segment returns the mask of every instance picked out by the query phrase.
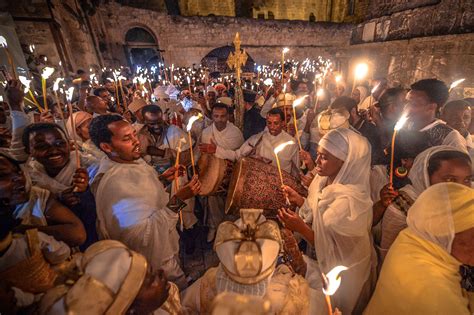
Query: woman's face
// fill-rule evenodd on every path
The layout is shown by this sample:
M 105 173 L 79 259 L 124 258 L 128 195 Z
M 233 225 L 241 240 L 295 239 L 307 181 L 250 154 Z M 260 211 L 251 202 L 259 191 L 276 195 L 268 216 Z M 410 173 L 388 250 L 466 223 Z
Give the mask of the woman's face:
M 12 163 L 7 159 L 0 156 L 0 205 L 10 207 L 26 202 L 28 198 L 26 190 L 26 179 L 23 173 L 20 168 Z
M 83 122 L 80 126 L 76 128 L 78 136 L 84 141 L 86 141 L 90 139 L 89 130 L 89 128 L 92 118 L 90 118 Z
M 133 302 L 132 307 L 136 312 L 138 314 L 148 314 L 159 308 L 168 298 L 170 285 L 168 284 L 164 271 L 160 269 L 157 273 L 148 272 L 138 294 Z
M 444 182 L 452 182 L 464 185 L 471 188 L 472 174 L 471 169 L 471 165 L 464 160 L 460 159 L 450 159 L 441 161 L 439 169 L 433 173 L 430 177 L 430 184 L 433 185 Z
M 360 101 L 360 91 L 358 89 L 354 89 L 352 93 L 351 98 L 355 100 L 358 104 Z
M 335 178 L 339 172 L 344 162 L 331 154 L 323 148 L 319 147 L 318 150 L 318 154 L 316 160 L 316 171 L 319 176 L 326 176 L 330 177 Z

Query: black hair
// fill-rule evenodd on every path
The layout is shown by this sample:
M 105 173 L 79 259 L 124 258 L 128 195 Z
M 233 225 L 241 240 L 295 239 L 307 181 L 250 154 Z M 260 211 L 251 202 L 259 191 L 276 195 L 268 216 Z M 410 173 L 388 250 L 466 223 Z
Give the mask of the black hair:
M 470 104 L 467 101 L 463 100 L 454 100 L 447 103 L 443 106 L 443 111 L 450 110 L 465 110 L 469 108 L 470 108 Z
M 101 115 L 93 118 L 89 127 L 89 133 L 92 141 L 99 149 L 101 143 L 111 143 L 111 139 L 113 134 L 109 128 L 110 124 L 115 122 L 124 120 L 122 116 L 113 114 L 109 114 L 107 115 Z
M 385 90 L 379 98 L 378 103 L 378 105 L 379 106 L 383 114 L 387 109 L 388 107 L 396 102 L 399 95 L 405 92 L 404 88 L 396 87 L 394 88 L 390 88 Z
M 441 151 L 436 153 L 431 156 L 428 162 L 428 168 L 427 166 L 428 175 L 431 176 L 437 171 L 438 171 L 441 166 L 441 162 L 443 161 L 456 160 L 461 160 L 466 163 L 466 164 L 471 165 L 471 160 L 468 154 L 467 154 L 463 152 L 452 150 L 448 150 L 444 151 Z
M 101 92 L 107 91 L 108 93 L 108 90 L 104 87 L 101 87 L 94 89 L 93 94 L 96 96 L 100 97 L 100 93 L 103 93 Z
M 211 114 L 215 108 L 221 109 L 225 109 L 228 114 L 229 112 L 229 108 L 226 104 L 220 103 L 215 103 L 212 108 L 211 110 Z
M 63 138 L 67 140 L 67 137 L 63 129 L 58 125 L 53 123 L 40 122 L 38 123 L 34 123 L 29 125 L 24 129 L 22 137 L 22 143 L 25 149 L 26 154 L 27 153 L 31 153 L 29 151 L 30 141 L 30 137 L 31 133 L 34 133 L 44 131 L 48 131 L 57 130 L 63 137 Z
M 279 108 L 274 108 L 269 111 L 268 110 L 267 117 L 270 115 L 279 115 L 281 120 L 281 121 L 285 121 L 285 115 L 283 111 Z
M 395 161 L 401 161 L 401 159 L 411 158 L 413 159 L 422 152 L 430 147 L 428 135 L 424 132 L 414 131 L 402 129 L 397 132 L 395 143 Z
M 410 86 L 411 90 L 422 91 L 426 94 L 430 101 L 436 103 L 438 108 L 439 108 L 445 104 L 449 96 L 449 90 L 447 86 L 443 81 L 436 79 L 425 79 L 417 81 Z
M 82 69 L 78 69 L 76 73 L 78 75 L 86 74 L 84 73 L 86 72 Z
M 344 108 L 350 113 L 353 108 L 357 106 L 357 101 L 350 97 L 346 96 L 341 96 L 337 98 L 333 101 L 333 103 L 328 107 L 331 109 L 339 109 Z
M 141 111 L 141 113 L 144 117 L 145 113 L 159 114 L 162 113 L 162 109 L 157 105 L 150 104 L 152 105 L 147 105 L 142 108 Z

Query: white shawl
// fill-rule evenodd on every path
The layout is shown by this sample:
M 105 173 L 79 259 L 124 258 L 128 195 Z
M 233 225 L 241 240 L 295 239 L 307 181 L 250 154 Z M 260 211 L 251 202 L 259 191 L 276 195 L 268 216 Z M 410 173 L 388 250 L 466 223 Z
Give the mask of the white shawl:
M 176 230 L 178 215 L 165 207 L 170 199 L 158 177 L 156 171 L 142 159 L 130 164 L 117 163 L 106 157 L 101 160 L 97 182 L 93 182 L 93 191 L 96 199 L 99 236 L 103 239 L 113 239 L 121 241 L 134 250 L 144 255 L 155 270 L 163 268 L 168 275 L 170 271 L 163 267 L 179 253 L 179 237 Z

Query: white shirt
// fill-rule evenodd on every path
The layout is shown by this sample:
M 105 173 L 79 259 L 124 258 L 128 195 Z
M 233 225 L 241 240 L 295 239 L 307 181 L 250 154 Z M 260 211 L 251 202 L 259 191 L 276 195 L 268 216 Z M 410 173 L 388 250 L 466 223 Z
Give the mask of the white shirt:
M 226 154 L 221 154 L 227 150 L 233 151 L 239 149 L 244 141 L 242 133 L 235 125 L 228 121 L 226 126 L 221 132 L 216 128 L 214 124 L 204 129 L 202 135 L 201 142 L 207 144 L 211 143 L 211 139 L 216 145 L 216 151 L 215 156 L 222 159 L 226 159 Z

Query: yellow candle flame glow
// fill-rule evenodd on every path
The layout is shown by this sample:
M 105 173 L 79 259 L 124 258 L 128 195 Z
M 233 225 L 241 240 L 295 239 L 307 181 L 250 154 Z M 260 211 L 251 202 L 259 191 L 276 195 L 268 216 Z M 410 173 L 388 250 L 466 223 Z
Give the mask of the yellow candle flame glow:
M 0 46 L 5 47 L 3 48 L 7 48 L 8 46 L 6 39 L 4 36 L 0 36 Z
M 376 84 L 378 85 L 375 85 L 371 91 L 371 95 L 372 94 L 377 90 L 380 85 L 380 83 Z
M 274 153 L 277 154 L 281 152 L 286 146 L 291 145 L 295 143 L 295 142 L 291 140 L 286 142 L 285 142 L 279 145 L 274 149 Z
M 193 124 L 194 124 L 195 121 L 199 120 L 202 116 L 202 115 L 200 112 L 199 114 L 192 116 L 189 120 L 186 128 L 187 132 L 190 132 Z
M 326 295 L 332 295 L 337 291 L 340 286 L 341 282 L 341 277 L 339 277 L 339 274 L 343 271 L 348 270 L 348 268 L 344 266 L 337 266 L 334 268 L 325 275 L 327 282 L 327 287 L 323 289 L 323 293 Z
M 53 86 L 53 91 L 56 91 L 54 92 L 58 91 L 59 87 L 60 80 L 61 81 L 65 79 L 63 78 L 57 78 L 54 83 Z
M 51 67 L 46 67 L 42 69 L 42 72 L 41 77 L 46 80 L 47 79 L 54 73 L 55 69 Z
M 450 88 L 450 90 L 456 87 L 460 84 L 465 81 L 465 78 L 463 78 L 458 80 L 457 80 L 451 83 Z
M 341 75 L 337 75 L 335 78 L 336 83 L 337 82 L 340 82 L 342 80 L 342 76 Z
M 365 63 L 359 63 L 355 68 L 355 77 L 358 81 L 359 80 L 363 78 L 367 75 L 368 71 L 368 65 Z
M 320 97 L 324 95 L 324 90 L 323 89 L 319 89 L 317 92 L 317 97 Z
M 304 95 L 306 96 L 303 96 L 295 100 L 292 105 L 293 107 L 297 107 L 297 106 L 301 105 L 308 95 Z
M 65 95 L 66 93 L 66 98 L 68 102 L 71 102 L 74 90 L 74 87 L 70 87 L 66 92 Z
M 19 79 L 21 83 L 25 86 L 26 92 L 29 89 L 31 80 L 28 79 L 24 76 L 19 76 Z
M 266 78 L 268 79 L 265 79 L 263 83 L 265 84 L 263 85 L 269 86 L 273 85 L 273 82 L 271 78 Z
M 402 115 L 395 125 L 394 130 L 398 131 L 399 130 L 402 128 L 408 119 L 408 115 L 405 113 L 402 114 Z
M 283 48 L 282 53 L 285 54 L 288 52 L 289 52 L 289 48 L 288 47 L 284 47 L 286 48 Z

